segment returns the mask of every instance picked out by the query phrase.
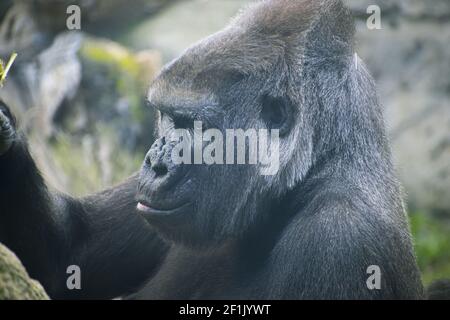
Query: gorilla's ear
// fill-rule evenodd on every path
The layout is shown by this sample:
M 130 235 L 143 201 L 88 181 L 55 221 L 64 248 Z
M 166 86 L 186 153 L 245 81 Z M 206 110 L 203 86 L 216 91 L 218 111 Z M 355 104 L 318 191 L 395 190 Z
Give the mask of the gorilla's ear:
M 282 97 L 273 97 L 267 94 L 264 94 L 261 99 L 261 117 L 266 124 L 269 129 L 279 129 L 279 135 L 282 136 L 286 135 L 290 130 L 292 126 L 294 116 L 292 107 L 290 103 L 286 98 Z

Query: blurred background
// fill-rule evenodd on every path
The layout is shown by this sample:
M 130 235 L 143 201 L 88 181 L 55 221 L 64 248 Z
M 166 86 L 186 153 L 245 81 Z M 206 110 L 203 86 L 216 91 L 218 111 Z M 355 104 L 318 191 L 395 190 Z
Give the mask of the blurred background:
M 51 187 L 76 195 L 84 195 L 118 182 L 138 170 L 145 153 L 153 141 L 153 111 L 144 105 L 146 89 L 163 64 L 176 57 L 192 43 L 224 27 L 233 15 L 251 1 L 245 0 L 86 0 L 82 1 L 50 0 L 0 0 L 0 56 L 5 62 L 12 52 L 18 52 L 18 56 L 0 93 L 0 97 L 11 107 L 19 119 L 21 128 L 28 134 L 33 154 Z M 399 175 L 405 190 L 417 254 L 425 283 L 441 278 L 450 278 L 450 0 L 345 0 L 355 14 L 357 30 L 357 53 L 366 63 L 377 82 Z M 376 3 L 381 9 L 381 30 L 368 30 L 366 7 Z M 81 30 L 67 30 L 67 9 L 73 3 L 81 8 Z

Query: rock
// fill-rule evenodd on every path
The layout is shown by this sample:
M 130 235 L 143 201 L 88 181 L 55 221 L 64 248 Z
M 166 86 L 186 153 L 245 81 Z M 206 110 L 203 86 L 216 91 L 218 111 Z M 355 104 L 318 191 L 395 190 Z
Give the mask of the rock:
M 45 291 L 39 282 L 30 278 L 25 269 L 14 253 L 1 244 L 0 245 L 0 300 L 48 300 L 49 298 Z
M 402 19 L 415 20 L 428 20 L 436 22 L 443 21 L 441 22 L 450 21 L 450 2 L 447 0 L 433 0 L 429 1 L 415 0 L 375 0 L 377 1 L 369 0 L 344 0 L 346 4 L 350 7 L 357 16 L 361 17 L 366 14 L 368 6 L 372 5 L 376 5 L 380 7 L 383 16 L 391 18 L 396 15 Z
M 36 86 L 35 93 L 37 95 L 35 103 L 41 110 L 41 120 L 43 120 L 41 128 L 45 138 L 54 135 L 54 128 L 53 123 L 61 105 L 66 100 L 71 100 L 77 92 L 81 79 L 81 64 L 77 56 L 79 50 L 82 42 L 81 34 L 70 32 L 66 32 L 56 37 L 52 45 L 38 55 L 36 64 L 30 64 L 27 68 L 35 68 L 35 72 L 29 72 L 30 76 L 30 81 Z M 35 78 L 31 78 L 34 74 Z
M 435 21 L 450 22 L 450 2 L 447 0 L 433 0 L 429 1 L 415 0 L 401 0 L 400 3 L 402 14 L 408 17 L 420 20 L 428 20 Z
M 125 29 L 131 24 L 155 14 L 165 7 L 175 2 L 177 0 L 135 0 L 131 1 L 115 0 L 80 0 L 76 1 L 70 0 L 36 0 L 32 1 L 26 0 L 2 0 L 0 3 L 0 18 L 6 17 L 4 21 L 3 35 L 8 34 L 15 36 L 1 39 L 2 32 L 0 32 L 0 39 L 3 44 L 15 42 L 14 48 L 18 50 L 25 47 L 26 41 L 22 40 L 37 38 L 35 36 L 47 38 L 51 41 L 56 34 L 64 31 L 68 31 L 66 23 L 69 16 L 66 9 L 71 5 L 76 5 L 80 8 L 81 14 L 81 31 L 88 32 L 92 34 L 103 36 L 106 34 L 119 33 Z M 26 49 L 35 51 L 34 48 L 28 46 Z M 0 48 L 0 52 L 6 48 Z M 32 44 L 36 46 L 38 42 Z

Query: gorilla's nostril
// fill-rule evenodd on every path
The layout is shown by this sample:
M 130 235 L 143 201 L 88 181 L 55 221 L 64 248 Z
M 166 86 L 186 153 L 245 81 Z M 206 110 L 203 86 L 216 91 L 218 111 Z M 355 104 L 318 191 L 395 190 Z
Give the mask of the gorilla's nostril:
M 163 163 L 159 162 L 153 165 L 152 164 L 152 169 L 156 174 L 158 176 L 163 176 L 167 174 L 168 172 L 167 166 Z

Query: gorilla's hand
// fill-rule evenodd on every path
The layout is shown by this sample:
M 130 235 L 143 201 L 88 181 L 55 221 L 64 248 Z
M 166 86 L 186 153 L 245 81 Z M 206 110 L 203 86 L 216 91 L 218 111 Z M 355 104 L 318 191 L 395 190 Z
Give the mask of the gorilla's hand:
M 16 137 L 15 121 L 7 106 L 2 102 L 0 100 L 0 156 L 5 154 L 11 147 Z

